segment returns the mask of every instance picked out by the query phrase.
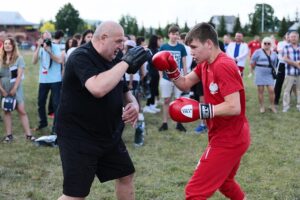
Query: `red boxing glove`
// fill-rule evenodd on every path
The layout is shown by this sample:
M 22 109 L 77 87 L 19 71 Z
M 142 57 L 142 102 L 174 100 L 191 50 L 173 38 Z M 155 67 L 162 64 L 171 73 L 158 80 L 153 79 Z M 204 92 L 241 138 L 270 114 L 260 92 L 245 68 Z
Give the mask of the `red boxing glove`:
M 177 64 L 172 54 L 168 51 L 162 51 L 155 54 L 152 59 L 153 66 L 158 70 L 161 71 L 166 71 L 168 77 L 173 81 L 177 80 L 180 76 L 180 72 L 179 72 Z
M 213 109 L 213 105 L 209 104 L 199 104 L 199 102 L 195 100 L 184 97 L 181 97 L 177 99 L 170 103 L 169 108 L 169 112 L 170 116 L 174 121 L 183 123 L 197 121 L 195 120 L 202 119 L 209 119 L 214 117 Z

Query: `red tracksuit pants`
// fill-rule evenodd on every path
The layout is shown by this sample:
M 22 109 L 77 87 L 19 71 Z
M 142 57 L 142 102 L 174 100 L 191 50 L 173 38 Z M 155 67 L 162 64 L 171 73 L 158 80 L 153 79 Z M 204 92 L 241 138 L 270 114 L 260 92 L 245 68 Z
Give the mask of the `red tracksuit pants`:
M 215 191 L 219 189 L 221 193 L 232 200 L 244 200 L 245 195 L 239 185 L 234 178 L 238 170 L 240 163 L 241 158 L 248 148 L 250 143 L 246 143 L 233 148 L 218 147 L 208 146 L 202 155 L 193 175 L 186 186 L 185 191 L 186 200 L 205 200 L 214 194 Z

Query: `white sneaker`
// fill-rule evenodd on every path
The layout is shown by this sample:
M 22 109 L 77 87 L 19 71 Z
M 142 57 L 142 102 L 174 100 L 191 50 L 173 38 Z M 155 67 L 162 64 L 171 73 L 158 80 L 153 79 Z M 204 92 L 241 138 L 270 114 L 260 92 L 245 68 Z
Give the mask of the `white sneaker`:
M 149 107 L 151 106 L 145 106 L 143 109 L 144 114 L 145 113 L 149 113 L 154 114 L 157 113 Z
M 160 109 L 155 107 L 157 106 L 154 105 L 150 105 L 150 109 L 156 112 L 160 112 L 162 110 Z
M 288 111 L 290 107 L 288 106 L 286 107 L 284 107 L 282 111 L 283 112 L 287 112 Z

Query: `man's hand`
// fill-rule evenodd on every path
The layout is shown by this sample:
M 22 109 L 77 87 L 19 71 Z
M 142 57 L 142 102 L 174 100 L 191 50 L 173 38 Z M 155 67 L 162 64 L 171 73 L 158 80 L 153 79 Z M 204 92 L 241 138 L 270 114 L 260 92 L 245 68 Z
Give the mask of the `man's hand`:
M 127 73 L 131 74 L 135 74 L 145 62 L 151 59 L 152 55 L 152 54 L 149 50 L 145 50 L 143 47 L 139 46 L 138 46 L 128 50 L 127 53 L 123 56 L 122 60 L 126 62 L 129 66 L 127 70 Z
M 125 107 L 123 111 L 122 118 L 122 119 L 125 123 L 129 123 L 134 127 L 137 121 L 138 117 L 139 110 L 139 106 L 137 104 L 133 103 L 128 103 Z
M 43 47 L 45 51 L 51 55 L 52 54 L 51 50 L 51 46 L 49 46 L 45 43 L 43 43 Z

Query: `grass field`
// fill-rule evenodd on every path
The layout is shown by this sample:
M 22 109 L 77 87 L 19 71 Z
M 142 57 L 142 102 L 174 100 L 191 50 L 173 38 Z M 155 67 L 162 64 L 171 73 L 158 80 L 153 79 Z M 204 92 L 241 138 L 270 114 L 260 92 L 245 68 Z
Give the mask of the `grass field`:
M 251 126 L 252 144 L 242 161 L 237 179 L 247 193 L 248 200 L 300 200 L 300 113 L 296 111 L 294 95 L 292 101 L 292 107 L 288 113 L 282 113 L 280 106 L 278 115 L 268 112 L 260 115 L 257 97 L 257 92 L 252 80 L 245 77 L 245 82 L 247 101 L 247 115 Z M 207 143 L 207 134 L 198 135 L 194 134 L 195 123 L 185 124 L 189 131 L 185 134 L 175 131 L 175 123 L 169 121 L 169 132 L 157 132 L 162 120 L 160 114 L 153 115 L 145 114 L 146 119 L 147 133 L 145 140 L 145 146 L 141 148 L 134 148 L 133 144 L 134 130 L 128 126 L 123 134 L 123 138 L 126 143 L 135 165 L 136 169 L 135 183 L 137 200 L 178 200 L 183 199 L 185 185 L 192 174 L 200 156 Z M 25 141 L 17 113 L 13 112 L 13 133 L 17 138 L 13 144 L 0 144 L 0 200 L 53 200 L 60 196 L 62 191 L 62 173 L 60 160 L 57 148 L 37 147 L 30 143 Z M 31 65 L 31 53 L 23 52 L 27 65 L 23 84 L 26 98 L 26 109 L 29 115 L 31 127 L 36 127 L 38 121 L 37 110 L 38 66 Z M 113 181 L 101 184 L 95 179 L 88 200 L 115 200 Z M 226 199 L 218 192 L 210 199 L 217 200 Z M 43 132 L 33 133 L 37 136 L 50 133 L 50 129 Z M 0 132 L 4 136 L 3 122 L 0 122 Z

